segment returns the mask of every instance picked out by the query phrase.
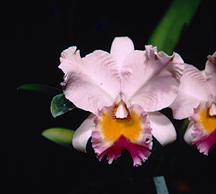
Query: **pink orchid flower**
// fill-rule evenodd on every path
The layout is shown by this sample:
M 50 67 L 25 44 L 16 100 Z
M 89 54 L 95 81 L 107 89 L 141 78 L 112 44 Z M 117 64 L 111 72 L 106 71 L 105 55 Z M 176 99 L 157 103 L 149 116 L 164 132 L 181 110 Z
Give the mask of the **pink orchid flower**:
M 211 57 L 209 54 L 204 71 L 200 71 L 192 65 L 186 65 L 185 69 L 181 78 L 181 84 L 179 88 L 179 93 L 177 97 L 170 107 L 172 108 L 173 112 L 174 118 L 181 119 L 189 117 L 190 122 L 184 136 L 185 141 L 190 145 L 195 144 L 198 150 L 205 155 L 208 155 L 210 147 L 216 142 L 216 51 Z
M 112 44 L 110 53 L 101 50 L 97 50 L 81 58 L 79 50 L 74 47 L 70 47 L 62 52 L 60 60 L 60 68 L 65 73 L 64 80 L 62 84 L 65 96 L 79 108 L 91 112 L 89 116 L 74 133 L 72 140 L 72 144 L 75 149 L 86 152 L 86 143 L 91 136 L 91 142 L 97 157 L 100 161 L 106 154 L 109 165 L 114 160 L 120 157 L 122 149 L 127 149 L 130 153 L 132 157 L 134 166 L 138 166 L 148 159 L 152 148 L 152 134 L 163 145 L 173 142 L 176 138 L 176 132 L 170 120 L 164 115 L 157 111 L 169 106 L 174 100 L 177 95 L 179 85 L 179 81 L 183 71 L 184 66 L 183 61 L 179 55 L 175 53 L 170 57 L 163 52 L 157 53 L 157 47 L 147 46 L 145 51 L 134 50 L 133 42 L 127 37 L 116 37 Z

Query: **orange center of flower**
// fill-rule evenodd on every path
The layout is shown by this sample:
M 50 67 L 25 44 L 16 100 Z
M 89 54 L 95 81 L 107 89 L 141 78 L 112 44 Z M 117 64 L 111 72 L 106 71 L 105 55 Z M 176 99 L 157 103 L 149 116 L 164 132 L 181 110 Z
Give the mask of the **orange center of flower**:
M 209 106 L 207 109 L 203 108 L 199 111 L 198 116 L 199 114 L 198 120 L 199 124 L 204 128 L 202 129 L 206 129 L 204 130 L 209 134 L 215 131 L 216 129 L 216 116 L 210 116 L 209 113 Z
M 117 105 L 113 107 L 112 116 L 108 110 L 104 111 L 100 118 L 100 127 L 102 134 L 104 140 L 110 143 L 116 142 L 119 138 L 119 137 L 123 135 L 123 136 L 131 141 L 131 143 L 137 142 L 139 138 L 143 129 L 142 128 L 142 119 L 140 115 L 134 110 L 131 110 L 131 112 L 125 107 L 127 111 L 127 117 L 123 118 L 116 118 L 115 114 L 117 110 Z

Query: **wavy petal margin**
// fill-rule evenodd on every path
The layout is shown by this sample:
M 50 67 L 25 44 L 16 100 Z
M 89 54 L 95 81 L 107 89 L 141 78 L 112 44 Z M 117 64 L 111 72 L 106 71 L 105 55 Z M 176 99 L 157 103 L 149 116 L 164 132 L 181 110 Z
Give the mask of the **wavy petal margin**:
M 212 116 L 209 115 L 209 111 L 211 103 L 210 101 L 201 101 L 198 107 L 194 109 L 194 114 L 189 117 L 191 121 L 186 132 L 184 136 L 185 141 L 189 144 L 195 144 L 198 150 L 205 155 L 208 155 L 210 147 L 215 143 L 216 143 L 216 115 Z
M 151 112 L 159 110 L 168 106 L 172 103 L 177 95 L 179 84 L 180 86 L 180 78 L 184 69 L 184 63 L 181 57 L 175 52 L 171 57 L 162 52 L 157 53 L 157 48 L 149 45 L 145 47 L 147 49 L 144 51 L 140 51 L 136 50 L 128 55 L 123 64 L 121 68 L 121 76 L 122 80 L 121 85 L 121 92 L 125 95 L 127 100 L 132 104 L 138 104 L 145 110 L 143 111 Z
M 152 145 L 153 145 L 151 131 L 148 114 L 143 112 L 143 109 L 138 105 L 133 105 L 128 109 L 131 111 L 136 111 L 140 115 L 141 123 L 141 130 L 138 136 L 134 138 L 134 133 L 129 132 L 131 136 L 124 135 L 124 133 L 120 134 L 117 139 L 112 137 L 112 133 L 110 137 L 104 136 L 102 130 L 103 126 L 101 126 L 101 119 L 103 116 L 104 112 L 109 111 L 111 117 L 113 107 L 104 107 L 104 109 L 99 112 L 98 117 L 95 117 L 95 122 L 96 126 L 92 130 L 92 145 L 99 160 L 100 161 L 107 154 L 108 163 L 110 164 L 121 156 L 121 149 L 125 149 L 129 151 L 132 157 L 133 161 L 133 166 L 140 166 L 143 162 L 147 160 L 151 153 Z M 119 127 L 123 128 L 127 125 L 131 130 L 130 126 L 119 120 L 123 124 Z M 119 128 L 111 129 L 119 133 Z M 137 124 L 132 122 L 131 125 Z M 131 118 L 133 120 L 133 114 Z M 129 131 L 126 128 L 125 131 Z M 112 127 L 111 125 L 107 127 Z M 127 123 L 127 120 L 124 122 Z
M 211 95 L 216 96 L 216 52 L 212 55 L 210 55 L 207 57 L 208 59 L 206 63 L 205 69 L 204 73 L 205 72 L 206 79 L 208 83 L 209 87 L 209 88 Z
M 97 50 L 92 53 L 87 55 L 83 58 L 80 57 L 79 50 L 76 50 L 76 47 L 70 47 L 62 52 L 60 60 L 61 64 L 60 63 L 59 67 L 65 74 L 63 83 L 61 83 L 66 98 L 73 102 L 77 107 L 90 112 L 95 113 L 104 106 L 112 105 L 116 97 L 119 93 L 120 89 L 120 80 L 119 71 L 115 61 L 112 56 L 108 53 L 101 50 Z

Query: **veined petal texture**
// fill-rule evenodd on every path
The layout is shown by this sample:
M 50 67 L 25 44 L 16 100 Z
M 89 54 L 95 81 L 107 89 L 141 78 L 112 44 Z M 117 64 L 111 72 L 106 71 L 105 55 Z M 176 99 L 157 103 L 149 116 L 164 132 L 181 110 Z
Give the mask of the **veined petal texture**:
M 111 105 L 119 93 L 120 89 L 120 80 L 119 71 L 115 61 L 111 55 L 107 52 L 101 50 L 97 50 L 92 53 L 87 55 L 82 59 L 78 50 L 76 52 L 76 47 L 71 47 L 62 52 L 60 60 L 61 63 L 59 67 L 65 73 L 64 80 L 62 84 L 64 92 L 66 98 L 73 102 L 76 106 L 82 109 L 95 113 L 105 105 Z
M 216 96 L 216 52 L 212 55 L 210 55 L 207 57 L 208 59 L 206 63 L 205 69 L 204 73 L 205 72 L 206 81 L 207 81 L 209 86 L 209 90 L 212 96 Z
M 175 100 L 170 106 L 170 107 L 173 111 L 174 118 L 177 119 L 182 119 L 188 117 L 189 117 L 189 115 L 193 114 L 193 109 L 197 107 L 198 106 L 200 101 L 204 100 L 208 100 L 209 93 L 208 89 L 208 85 L 205 78 L 202 73 L 202 72 L 198 70 L 198 69 L 191 65 L 185 65 L 185 69 L 183 73 L 183 75 L 180 80 L 181 84 L 179 88 L 179 92 Z
M 184 63 L 180 56 L 175 52 L 171 57 L 162 52 L 157 53 L 157 47 L 147 46 L 145 51 L 136 50 L 128 55 L 123 64 L 121 68 L 121 91 L 125 96 L 128 101 L 132 104 L 139 104 L 146 112 L 152 111 L 156 111 L 166 107 L 170 105 L 174 100 L 177 95 L 178 89 L 180 82 L 180 78 L 182 74 L 184 67 Z

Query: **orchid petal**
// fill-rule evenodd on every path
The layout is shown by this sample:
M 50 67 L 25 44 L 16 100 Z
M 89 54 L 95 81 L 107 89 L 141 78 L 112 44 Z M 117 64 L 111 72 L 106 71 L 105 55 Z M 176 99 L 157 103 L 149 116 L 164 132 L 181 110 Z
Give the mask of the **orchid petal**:
M 134 51 L 134 47 L 133 43 L 131 39 L 127 37 L 116 37 L 113 42 L 111 48 L 110 53 L 114 58 L 119 68 L 120 69 L 125 59 L 128 55 Z
M 188 117 L 193 113 L 193 108 L 197 107 L 200 101 L 203 100 L 208 100 L 208 94 L 209 96 L 208 89 L 208 85 L 204 77 L 200 71 L 198 69 L 191 65 L 186 65 L 185 63 L 185 69 L 183 73 L 183 75 L 180 80 L 181 83 L 179 88 L 179 92 L 174 102 L 169 106 L 173 111 L 173 115 L 175 119 L 182 119 Z
M 162 113 L 158 112 L 155 112 L 151 113 L 147 113 L 149 114 L 150 122 L 150 126 L 152 129 L 152 134 L 160 143 L 160 144 L 164 146 L 173 142 L 176 140 L 176 132 L 174 127 L 170 120 L 164 115 Z
M 74 133 L 72 139 L 72 144 L 75 149 L 84 152 L 86 152 L 86 145 L 90 137 L 92 132 L 91 127 L 92 129 L 95 125 L 93 119 L 95 116 L 94 114 L 90 114 L 83 122 L 80 126 Z
M 210 93 L 215 96 L 216 96 L 216 51 L 212 56 L 210 55 L 207 57 L 208 59 L 207 63 L 206 61 L 205 71 L 206 81 L 208 82 Z
M 125 96 L 128 101 L 132 104 L 137 104 L 141 105 L 144 111 L 154 111 L 159 110 L 170 105 L 175 98 L 177 94 L 178 88 L 180 83 L 179 82 L 181 76 L 184 68 L 183 61 L 179 55 L 175 53 L 171 56 L 169 56 L 162 52 L 157 53 L 157 48 L 150 46 L 146 46 L 146 51 L 135 51 L 130 54 L 125 60 L 123 65 L 121 69 L 121 76 L 122 78 L 121 91 Z
M 97 50 L 92 53 L 87 55 L 83 58 L 80 57 L 79 51 L 76 51 L 76 47 L 71 47 L 62 52 L 60 59 L 61 63 L 59 67 L 65 73 L 64 80 L 62 84 L 64 91 L 65 97 L 75 104 L 79 108 L 95 113 L 105 105 L 111 105 L 119 93 L 120 87 L 120 82 L 119 71 L 117 66 L 114 60 L 110 54 L 106 52 L 101 50 Z

